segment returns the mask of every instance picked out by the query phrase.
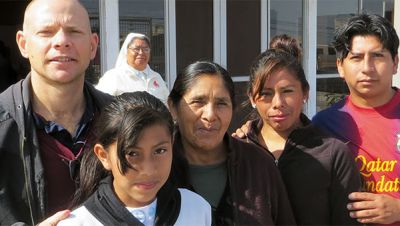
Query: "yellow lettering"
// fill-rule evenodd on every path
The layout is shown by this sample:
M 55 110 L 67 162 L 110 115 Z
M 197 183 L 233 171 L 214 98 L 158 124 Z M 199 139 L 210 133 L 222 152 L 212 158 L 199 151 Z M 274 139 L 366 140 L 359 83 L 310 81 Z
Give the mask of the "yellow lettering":
M 367 164 L 366 158 L 364 156 L 360 155 L 358 155 L 355 159 L 356 164 L 358 161 L 360 164 L 359 168 L 360 168 L 359 170 L 361 175 L 365 177 L 369 177 L 371 176 L 371 172 L 368 173 L 368 169 L 367 171 L 366 168 L 365 168 Z M 367 172 L 364 172 L 365 171 Z
M 399 178 L 396 178 L 394 182 L 395 186 L 394 184 L 394 191 L 397 192 L 400 190 L 399 186 L 400 182 L 399 183 Z
M 385 177 L 384 175 L 380 177 L 382 178 L 376 183 L 376 191 L 379 192 L 383 192 L 384 187 L 384 183 Z
M 367 161 L 364 155 L 359 155 L 354 159 L 359 168 L 360 173 L 363 177 L 367 178 L 371 176 L 373 172 L 393 172 L 395 167 L 397 163 L 397 160 L 391 160 L 381 161 L 380 157 L 375 160 Z M 387 180 L 387 175 L 382 175 L 378 181 L 366 180 L 365 184 L 368 191 L 373 192 L 400 192 L 400 181 L 398 177 L 393 180 Z
M 393 191 L 393 181 L 387 181 L 384 185 L 384 191 L 387 192 Z M 382 177 L 384 177 L 383 175 Z
M 369 172 L 376 172 L 376 167 L 375 169 L 376 165 L 375 167 L 375 161 L 369 161 L 367 164 L 367 169 L 365 169 Z
M 374 192 L 375 192 L 375 182 L 373 181 L 367 181 L 365 182 L 367 191 Z
M 382 166 L 381 165 L 382 162 L 381 162 L 380 158 L 377 158 L 376 162 L 375 160 L 375 169 L 376 171 L 374 172 L 378 172 L 382 170 Z
M 397 162 L 397 160 L 394 160 L 390 161 L 390 169 L 389 167 L 388 171 L 391 172 L 393 171 L 395 166 Z
M 374 181 L 367 181 L 365 182 L 367 190 L 371 192 L 399 192 L 400 188 L 399 184 L 400 186 L 399 178 L 395 178 L 395 180 L 386 180 L 385 174 L 380 177 L 380 180 L 376 182 Z
M 377 170 L 377 172 L 381 171 L 385 172 L 389 171 L 389 167 L 388 169 L 389 163 L 391 161 L 383 161 L 381 165 Z
M 366 158 L 362 155 L 358 155 L 355 159 L 355 161 L 359 167 L 360 173 L 365 177 L 370 177 L 373 172 L 393 172 L 394 168 L 397 163 L 397 160 L 393 160 L 381 161 L 379 157 L 374 161 L 375 160 L 367 161 Z

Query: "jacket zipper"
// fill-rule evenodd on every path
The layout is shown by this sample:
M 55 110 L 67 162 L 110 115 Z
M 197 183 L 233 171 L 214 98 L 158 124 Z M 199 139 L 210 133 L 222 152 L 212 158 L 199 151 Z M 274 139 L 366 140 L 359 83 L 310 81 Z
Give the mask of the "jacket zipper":
M 24 169 L 25 185 L 25 189 L 27 194 L 27 198 L 29 209 L 30 216 L 32 225 L 35 225 L 34 214 L 33 215 L 32 199 L 33 195 L 31 187 L 29 185 L 29 181 L 28 168 L 26 158 L 24 154 L 25 153 L 24 149 L 26 141 L 26 138 L 24 134 L 23 137 L 21 144 L 21 148 L 20 146 L 22 160 Z

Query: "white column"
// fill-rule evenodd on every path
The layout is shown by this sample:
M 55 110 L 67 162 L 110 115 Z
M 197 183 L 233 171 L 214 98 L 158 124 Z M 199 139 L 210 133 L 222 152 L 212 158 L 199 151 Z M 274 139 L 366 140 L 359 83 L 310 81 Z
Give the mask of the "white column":
M 270 4 L 270 0 L 261 0 L 261 24 L 261 39 L 260 48 L 261 46 L 260 52 L 267 50 L 269 41 L 270 39 L 269 35 L 270 27 L 270 18 L 269 14 Z
M 101 76 L 108 70 L 114 67 L 119 51 L 119 11 L 118 0 L 100 0 L 100 37 L 101 59 Z
M 227 25 L 226 0 L 213 0 L 213 4 L 214 30 L 213 29 L 214 38 L 213 36 L 214 42 L 214 62 L 215 62 L 221 65 L 222 67 L 227 68 Z
M 303 0 L 303 61 L 303 65 L 306 76 L 310 86 L 309 98 L 307 103 L 305 107 L 305 114 L 310 118 L 314 116 L 316 112 L 316 88 L 317 82 L 316 71 L 317 55 L 316 57 L 317 38 L 317 0 Z
M 167 86 L 171 90 L 176 79 L 177 74 L 176 51 L 176 7 L 175 0 L 164 0 L 165 16 L 165 59 L 166 73 L 165 77 Z
M 395 28 L 398 35 L 400 35 L 400 1 L 396 0 L 395 2 L 394 0 L 394 28 Z M 400 71 L 398 68 L 397 72 L 398 73 L 393 76 L 393 86 L 399 87 L 400 89 Z M 399 52 L 400 50 L 400 49 L 398 50 Z

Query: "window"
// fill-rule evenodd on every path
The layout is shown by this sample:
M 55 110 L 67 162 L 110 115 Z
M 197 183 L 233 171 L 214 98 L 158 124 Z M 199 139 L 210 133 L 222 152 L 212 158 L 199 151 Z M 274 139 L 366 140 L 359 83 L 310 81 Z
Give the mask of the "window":
M 249 112 L 252 108 L 248 106 L 243 109 L 242 104 L 248 99 L 246 90 L 248 82 L 247 82 L 251 65 L 254 59 L 261 53 L 261 0 L 226 0 L 226 33 L 227 69 L 235 82 L 235 101 L 237 107 L 231 125 L 231 129 L 234 130 L 242 125 L 246 120 Z
M 132 32 L 145 34 L 146 36 L 150 38 L 151 46 L 151 56 L 149 64 L 152 69 L 160 74 L 165 80 L 165 49 L 164 8 L 164 0 L 119 0 L 119 19 L 120 41 L 120 47 L 128 34 Z
M 227 68 L 232 77 L 239 76 L 247 76 L 249 73 L 249 68 L 256 56 L 260 54 L 261 44 L 261 33 L 260 24 L 261 20 L 260 11 L 260 0 L 227 0 Z
M 97 0 L 83 0 L 80 2 L 84 5 L 87 10 L 89 14 L 90 21 L 91 27 L 93 33 L 97 33 L 100 37 L 99 10 L 99 1 Z M 101 49 L 99 44 L 97 50 L 94 60 L 91 61 L 89 66 L 85 74 L 85 79 L 93 84 L 97 84 L 99 78 L 101 73 L 100 68 L 100 53 Z
M 178 73 L 189 64 L 199 60 L 206 60 L 213 61 L 213 1 L 211 0 L 194 1 L 180 0 L 176 0 L 176 45 L 177 71 Z
M 393 21 L 393 12 L 394 4 L 393 0 L 318 0 L 317 8 L 317 66 L 317 112 L 327 107 L 341 99 L 348 94 L 348 89 L 346 83 L 339 77 L 336 66 L 336 54 L 332 45 L 335 29 L 347 21 L 350 17 L 362 12 L 374 13 L 384 16 L 391 21 Z
M 301 45 L 303 36 L 303 19 L 302 8 L 303 6 L 302 1 L 294 0 L 270 0 L 270 38 L 277 35 L 283 34 L 287 34 L 292 37 L 297 39 L 299 44 Z
M 261 49 L 261 46 L 268 46 L 268 43 L 261 43 L 261 17 L 267 15 L 269 22 L 262 26 L 268 26 L 269 36 L 271 38 L 276 35 L 283 34 L 287 34 L 297 39 L 300 45 L 302 43 L 303 27 L 302 1 L 296 0 L 269 0 L 269 11 L 261 11 L 263 0 L 227 0 L 227 58 L 228 69 L 234 80 L 237 79 L 235 83 L 236 101 L 238 108 L 235 113 L 235 117 L 231 124 L 231 129 L 235 129 L 241 126 L 248 118 L 247 117 L 252 110 L 251 106 L 240 108 L 243 102 L 248 100 L 247 91 L 248 82 L 237 76 L 249 76 L 250 71 L 250 67 L 254 59 L 265 49 Z

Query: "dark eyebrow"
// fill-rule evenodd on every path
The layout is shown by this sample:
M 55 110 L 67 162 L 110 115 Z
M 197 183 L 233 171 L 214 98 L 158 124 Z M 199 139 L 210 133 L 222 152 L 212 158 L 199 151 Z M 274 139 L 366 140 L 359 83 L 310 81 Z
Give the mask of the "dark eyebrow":
M 349 51 L 349 54 L 354 55 L 361 55 L 365 53 L 360 53 Z
M 285 86 L 279 88 L 281 89 L 290 88 L 295 88 L 295 85 L 289 85 Z M 274 90 L 274 88 L 264 88 L 260 91 L 269 91 Z
M 163 145 L 167 144 L 171 141 L 168 140 L 164 140 L 159 142 L 158 143 L 153 145 L 152 148 L 153 148 Z M 127 149 L 141 150 L 141 148 L 136 146 L 133 146 L 128 148 Z
M 295 88 L 295 85 L 289 85 L 281 87 L 282 88 Z
M 171 141 L 169 140 L 163 140 L 165 141 L 160 141 L 160 142 L 152 146 L 155 147 L 167 144 Z
M 266 91 L 270 91 L 274 89 L 272 88 L 264 88 L 264 87 L 260 90 L 261 92 Z
M 385 52 L 389 50 L 387 50 L 382 48 L 382 49 L 374 51 L 369 52 L 371 53 L 375 53 L 373 54 L 379 53 L 383 54 Z M 349 51 L 350 54 L 355 55 L 363 55 L 366 53 L 355 52 L 353 51 Z
M 200 99 L 201 100 L 206 99 L 206 96 L 204 95 L 195 95 L 197 96 L 193 96 L 189 99 L 192 100 L 199 100 Z
M 217 97 L 216 100 L 219 101 L 230 102 L 230 97 Z

